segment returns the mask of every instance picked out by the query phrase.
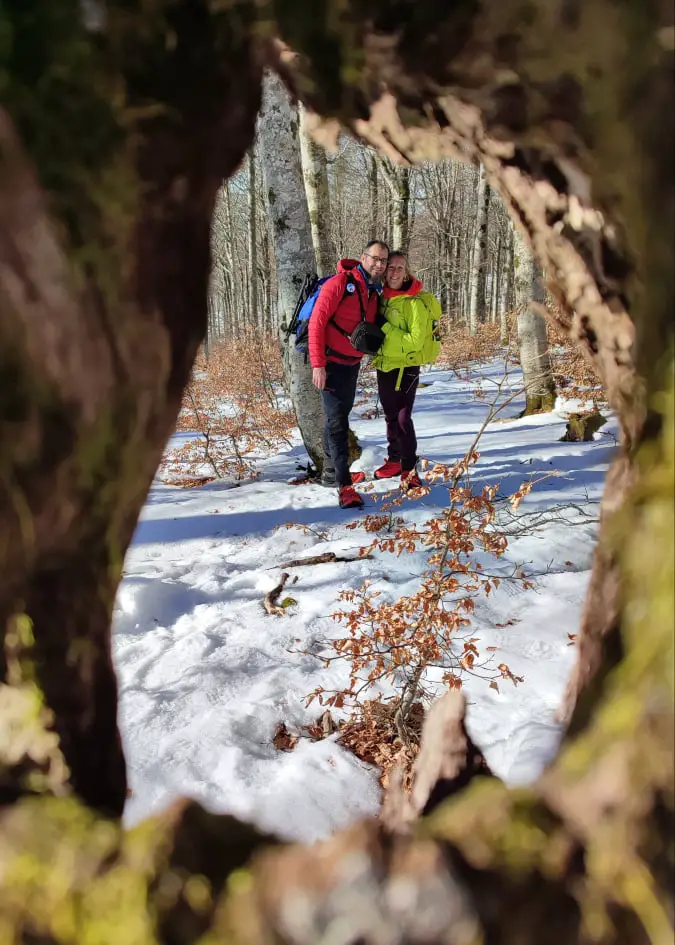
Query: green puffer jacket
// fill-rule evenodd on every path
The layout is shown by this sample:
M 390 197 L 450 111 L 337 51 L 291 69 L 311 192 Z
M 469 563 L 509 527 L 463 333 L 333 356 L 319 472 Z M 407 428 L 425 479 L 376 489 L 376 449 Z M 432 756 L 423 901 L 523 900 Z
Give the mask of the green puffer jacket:
M 423 291 L 421 283 L 415 279 L 407 293 L 396 294 L 380 300 L 380 312 L 384 317 L 383 331 L 386 339 L 372 361 L 377 369 L 384 372 L 398 369 L 401 376 L 405 367 L 434 363 L 440 354 L 440 342 L 437 338 L 437 329 L 441 316 L 441 308 L 437 299 L 429 292 Z

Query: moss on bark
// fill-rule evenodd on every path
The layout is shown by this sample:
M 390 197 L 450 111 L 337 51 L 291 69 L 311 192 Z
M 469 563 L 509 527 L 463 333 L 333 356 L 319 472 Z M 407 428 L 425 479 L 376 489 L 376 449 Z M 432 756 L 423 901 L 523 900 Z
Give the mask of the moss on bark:
M 349 432 L 349 451 L 348 455 L 349 459 L 349 466 L 359 459 L 362 453 L 362 449 L 359 441 L 354 431 L 350 427 Z
M 550 412 L 554 409 L 556 400 L 556 394 L 554 389 L 544 393 L 526 393 L 526 403 L 525 408 L 520 415 L 521 417 Z
M 89 30 L 80 0 L 12 2 L 0 9 L 2 111 L 0 125 L 3 268 L 0 274 L 0 470 L 3 486 L 0 492 L 0 635 L 3 639 L 16 614 L 26 612 L 34 628 L 36 677 L 59 734 L 74 788 L 93 805 L 120 813 L 125 800 L 125 769 L 116 724 L 116 686 L 110 654 L 110 621 L 123 558 L 167 437 L 173 427 L 184 385 L 205 328 L 211 207 L 223 175 L 233 170 L 251 140 L 259 98 L 261 66 L 251 54 L 251 10 L 244 5 L 214 15 L 206 2 L 154 4 L 152 11 L 130 11 L 124 3 L 106 3 L 104 22 Z M 0 681 L 6 677 L 6 662 L 0 657 Z M 193 75 L 194 82 L 176 82 L 178 75 Z
M 568 419 L 565 433 L 560 439 L 561 442 L 589 442 L 593 440 L 594 434 L 608 421 L 598 412 L 594 412 L 590 414 L 571 414 Z

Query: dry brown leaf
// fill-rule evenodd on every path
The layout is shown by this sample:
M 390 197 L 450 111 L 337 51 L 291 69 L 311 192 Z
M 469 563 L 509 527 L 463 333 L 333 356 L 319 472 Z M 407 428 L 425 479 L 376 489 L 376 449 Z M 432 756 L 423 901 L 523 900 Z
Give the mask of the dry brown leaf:
M 275 748 L 280 751 L 292 751 L 298 742 L 298 737 L 291 734 L 288 730 L 284 722 L 280 722 L 277 726 L 272 741 Z

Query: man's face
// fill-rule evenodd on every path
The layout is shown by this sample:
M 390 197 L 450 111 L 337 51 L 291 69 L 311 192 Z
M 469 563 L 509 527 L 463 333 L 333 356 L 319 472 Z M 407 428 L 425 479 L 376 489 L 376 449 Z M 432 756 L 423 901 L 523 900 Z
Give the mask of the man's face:
M 380 281 L 387 266 L 388 258 L 388 252 L 386 248 L 379 244 L 374 244 L 363 252 L 360 262 L 363 268 L 374 280 Z

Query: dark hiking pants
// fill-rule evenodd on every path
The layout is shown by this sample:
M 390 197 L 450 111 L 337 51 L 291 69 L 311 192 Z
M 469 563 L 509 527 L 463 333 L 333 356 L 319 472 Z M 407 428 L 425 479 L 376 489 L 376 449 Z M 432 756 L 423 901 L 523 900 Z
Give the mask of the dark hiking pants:
M 413 407 L 419 382 L 420 370 L 418 366 L 405 368 L 402 374 L 399 389 L 395 390 L 399 376 L 399 369 L 386 372 L 377 370 L 378 391 L 381 404 L 385 415 L 388 446 L 388 460 L 401 462 L 402 470 L 407 472 L 415 468 L 417 461 L 417 440 L 412 418 Z
M 324 432 L 325 476 L 333 470 L 338 488 L 352 483 L 349 467 L 349 415 L 353 407 L 360 364 L 346 365 L 328 362 L 326 366 L 326 388 L 321 392 L 326 420 Z

